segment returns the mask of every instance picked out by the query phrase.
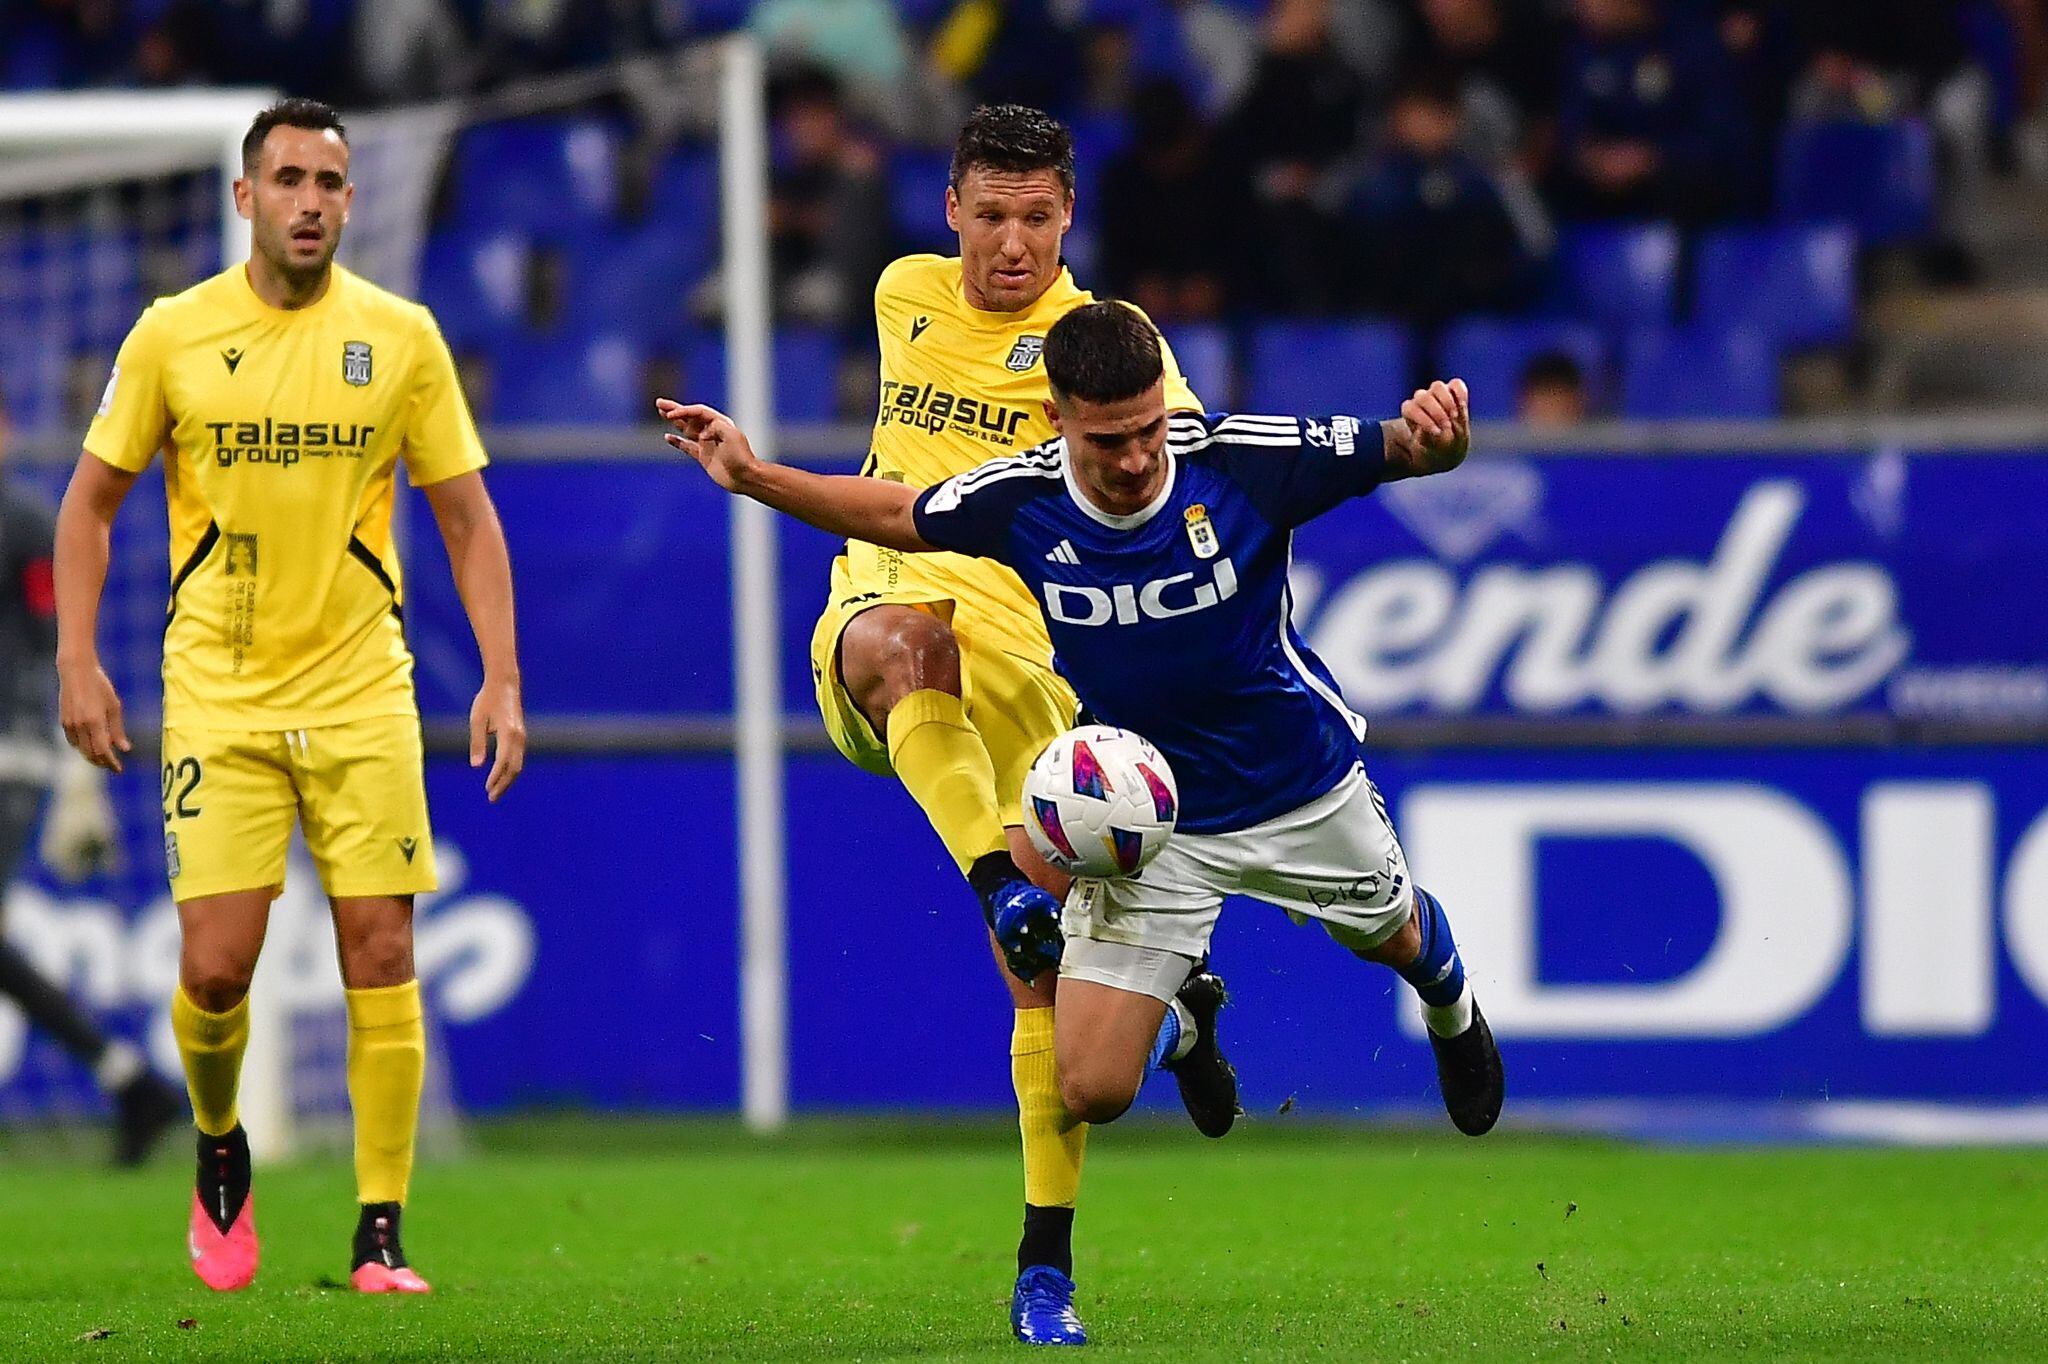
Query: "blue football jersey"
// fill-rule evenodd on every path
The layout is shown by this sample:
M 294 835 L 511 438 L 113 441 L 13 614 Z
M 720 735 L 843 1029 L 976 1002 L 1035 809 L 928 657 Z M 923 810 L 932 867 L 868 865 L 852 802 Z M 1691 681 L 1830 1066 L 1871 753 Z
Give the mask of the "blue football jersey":
M 1291 627 L 1288 573 L 1293 528 L 1382 481 L 1385 466 L 1378 425 L 1357 419 L 1176 413 L 1169 419 L 1167 487 L 1152 505 L 1131 516 L 1112 516 L 1087 503 L 1072 482 L 1062 439 L 986 464 L 925 491 L 914 508 L 917 533 L 934 547 L 997 560 L 1016 571 L 1040 602 L 1061 669 L 1095 720 L 1143 734 L 1169 759 L 1181 790 L 1180 828 L 1203 834 L 1243 829 L 1303 805 L 1331 789 L 1358 763 L 1365 722 L 1346 706 L 1329 672 Z

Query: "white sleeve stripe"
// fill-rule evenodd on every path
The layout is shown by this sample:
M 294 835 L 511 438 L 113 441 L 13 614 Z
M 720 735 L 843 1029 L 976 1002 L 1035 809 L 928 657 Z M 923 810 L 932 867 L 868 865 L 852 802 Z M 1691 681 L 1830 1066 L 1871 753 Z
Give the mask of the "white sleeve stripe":
M 1220 432 L 1183 443 L 1170 442 L 1170 447 L 1177 453 L 1191 453 L 1209 448 L 1213 444 L 1220 443 L 1232 446 L 1245 446 L 1292 450 L 1300 448 L 1301 442 L 1293 436 L 1254 436 Z
M 1043 457 L 1015 456 L 987 463 L 956 477 L 958 484 L 963 491 L 971 490 L 985 482 L 1020 474 L 1034 474 L 1040 476 L 1059 476 L 1061 463 L 1057 456 Z
M 956 482 L 959 493 L 964 496 L 978 493 L 997 483 L 1018 478 L 1060 479 L 1062 475 L 1060 469 L 1024 466 L 989 469 L 985 467 L 974 474 L 959 476 Z
M 1261 416 L 1246 414 L 1232 414 L 1221 419 L 1217 424 L 1218 428 L 1235 426 L 1256 427 L 1282 427 L 1295 430 L 1299 424 L 1299 418 L 1289 415 Z

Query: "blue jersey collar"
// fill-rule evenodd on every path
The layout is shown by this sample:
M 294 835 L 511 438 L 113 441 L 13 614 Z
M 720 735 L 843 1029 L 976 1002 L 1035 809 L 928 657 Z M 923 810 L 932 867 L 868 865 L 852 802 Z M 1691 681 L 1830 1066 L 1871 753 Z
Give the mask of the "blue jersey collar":
M 1170 445 L 1163 452 L 1168 468 L 1168 476 L 1160 492 L 1152 501 L 1135 513 L 1119 515 L 1102 510 L 1089 500 L 1074 476 L 1070 454 L 1063 440 L 1060 466 L 1070 498 L 1081 511 L 1093 520 L 1109 528 L 1127 531 L 1141 526 L 1153 519 L 1172 497 L 1178 476 L 1178 463 Z

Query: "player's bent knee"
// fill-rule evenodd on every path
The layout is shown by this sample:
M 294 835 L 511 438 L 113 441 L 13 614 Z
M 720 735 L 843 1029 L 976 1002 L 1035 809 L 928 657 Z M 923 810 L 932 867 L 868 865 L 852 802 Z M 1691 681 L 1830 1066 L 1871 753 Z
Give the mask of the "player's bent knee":
M 961 664 L 958 644 L 949 625 L 927 612 L 906 606 L 884 605 L 864 611 L 847 624 L 840 638 L 839 663 L 846 690 L 879 735 L 885 730 L 888 712 L 910 692 L 930 689 L 961 695 Z
M 180 983 L 187 996 L 201 1009 L 209 1013 L 222 1013 L 234 1008 L 248 995 L 255 962 L 222 957 L 203 961 L 186 961 L 181 968 Z
M 1060 1069 L 1059 1083 L 1063 1106 L 1077 1120 L 1095 1125 L 1113 1122 L 1129 1110 L 1135 1100 L 1142 1077 L 1142 1070 L 1136 1075 L 1119 1074 L 1120 1068 L 1097 1066 L 1069 1067 L 1063 1064 Z

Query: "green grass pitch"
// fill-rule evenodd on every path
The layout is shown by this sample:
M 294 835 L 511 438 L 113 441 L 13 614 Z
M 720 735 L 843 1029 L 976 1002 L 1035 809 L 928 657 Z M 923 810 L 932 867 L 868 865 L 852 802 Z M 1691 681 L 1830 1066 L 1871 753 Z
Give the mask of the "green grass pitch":
M 1397 1133 L 1266 1120 L 1213 1145 L 1171 1127 L 1098 1130 L 1092 1142 L 1077 1243 L 1082 1304 L 1100 1359 L 2048 1359 L 2048 1156 L 2026 1151 L 1680 1150 L 1502 1132 L 1477 1143 L 1444 1131 Z M 437 1288 L 428 1300 L 363 1300 L 340 1288 L 353 1207 L 345 1157 L 259 1173 L 257 1198 L 265 1261 L 255 1288 L 237 1295 L 210 1295 L 183 1265 L 184 1161 L 168 1155 L 144 1171 L 114 1176 L 52 1149 L 50 1134 L 17 1133 L 0 1146 L 0 1199 L 10 1244 L 0 1285 L 0 1360 L 832 1360 L 1017 1358 L 1004 1324 L 1020 1179 L 1010 1129 L 994 1118 L 975 1123 L 806 1123 L 782 1138 L 758 1141 L 723 1123 L 536 1121 L 479 1128 L 473 1155 L 420 1169 L 407 1224 L 408 1250 Z

